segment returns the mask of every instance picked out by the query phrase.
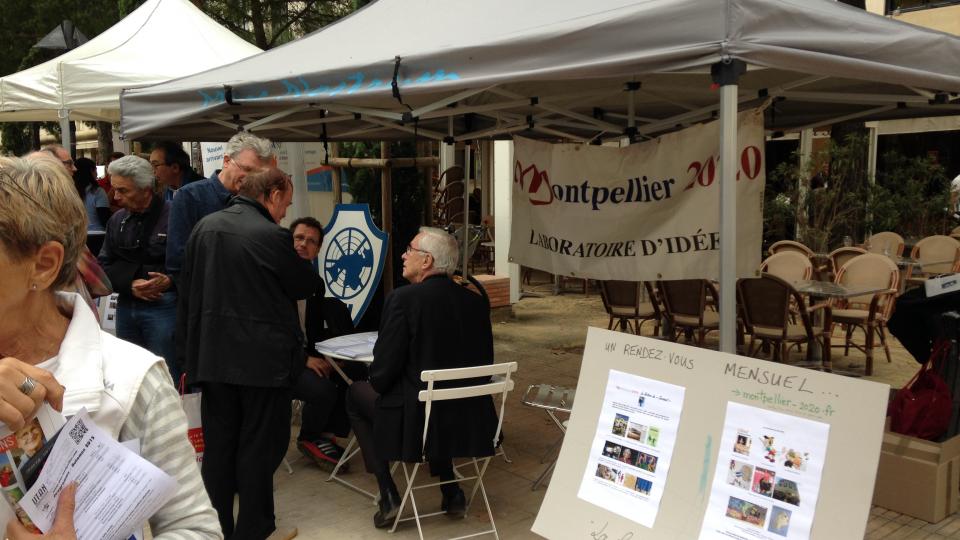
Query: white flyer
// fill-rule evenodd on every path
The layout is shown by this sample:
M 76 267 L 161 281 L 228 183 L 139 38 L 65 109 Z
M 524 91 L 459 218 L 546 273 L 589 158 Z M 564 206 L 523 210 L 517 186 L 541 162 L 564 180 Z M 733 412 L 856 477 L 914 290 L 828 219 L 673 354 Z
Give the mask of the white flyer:
M 374 346 L 377 340 L 378 335 L 377 331 L 359 333 L 344 335 L 329 339 L 315 344 L 315 348 L 319 353 L 324 354 L 331 355 L 336 358 L 344 358 L 360 360 L 368 358 L 372 358 Z
M 578 493 L 579 498 L 648 527 L 653 527 L 659 508 L 670 466 L 684 400 L 684 388 L 671 384 L 610 369 L 597 429 Z
M 90 419 L 86 411 L 82 410 L 67 422 L 57 439 L 37 481 L 23 496 L 20 504 L 40 530 L 46 531 L 51 527 L 55 517 L 59 496 L 63 487 L 72 482 L 77 483 L 74 523 L 78 540 L 126 540 L 173 496 L 177 488 L 176 480 L 105 433 Z
M 763 540 L 809 539 L 819 492 L 830 427 L 828 424 L 728 401 L 718 460 L 709 502 L 699 537 L 701 540 L 714 538 Z

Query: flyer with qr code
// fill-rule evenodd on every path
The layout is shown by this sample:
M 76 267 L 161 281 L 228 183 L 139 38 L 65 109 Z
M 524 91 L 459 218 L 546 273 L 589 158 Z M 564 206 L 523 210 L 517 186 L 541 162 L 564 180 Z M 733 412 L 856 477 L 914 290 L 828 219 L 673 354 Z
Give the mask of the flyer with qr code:
M 77 483 L 74 524 L 78 540 L 111 539 L 120 540 L 127 539 L 173 496 L 177 488 L 176 480 L 111 437 L 94 423 L 84 409 L 67 422 L 56 441 L 36 482 L 23 496 L 20 502 L 23 509 L 40 530 L 46 532 L 52 527 L 61 490 L 70 483 Z

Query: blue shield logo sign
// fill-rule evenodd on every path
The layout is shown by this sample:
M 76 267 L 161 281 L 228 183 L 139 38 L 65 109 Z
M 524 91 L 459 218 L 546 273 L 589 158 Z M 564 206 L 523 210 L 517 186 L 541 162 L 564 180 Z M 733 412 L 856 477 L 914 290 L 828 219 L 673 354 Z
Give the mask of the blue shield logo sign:
M 321 255 L 322 272 L 327 296 L 339 299 L 349 307 L 354 326 L 358 323 L 365 311 L 380 281 L 387 250 L 385 245 L 389 236 L 373 224 L 368 204 L 340 204 L 335 207 L 333 216 L 325 229 Z

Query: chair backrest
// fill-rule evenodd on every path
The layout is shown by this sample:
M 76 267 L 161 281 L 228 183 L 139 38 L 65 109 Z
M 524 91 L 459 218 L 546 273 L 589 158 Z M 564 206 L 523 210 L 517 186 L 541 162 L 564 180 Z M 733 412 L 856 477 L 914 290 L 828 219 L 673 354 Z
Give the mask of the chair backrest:
M 425 448 L 433 402 L 469 398 L 487 395 L 493 396 L 501 395 L 500 404 L 497 409 L 498 419 L 497 427 L 493 439 L 493 446 L 497 446 L 502 426 L 507 394 L 514 389 L 514 383 L 511 375 L 517 371 L 517 362 L 509 362 L 480 366 L 435 370 L 425 370 L 421 372 L 421 381 L 427 382 L 427 389 L 419 391 L 418 400 L 425 403 L 425 414 L 422 443 L 422 448 Z M 463 386 L 439 388 L 435 387 L 435 382 L 464 380 L 467 384 Z M 474 384 L 469 379 L 489 378 L 489 382 Z
M 614 316 L 613 309 L 618 307 L 618 316 L 629 316 L 638 317 L 641 312 L 640 308 L 643 298 L 642 292 L 645 287 L 655 315 L 659 318 L 659 307 L 652 289 L 648 283 L 639 281 L 603 280 L 600 284 L 601 297 L 606 311 L 610 316 Z
M 829 255 L 834 274 L 835 275 L 844 264 L 851 259 L 859 255 L 867 253 L 866 249 L 851 246 L 849 247 L 841 247 L 834 250 Z
M 760 272 L 772 274 L 790 283 L 800 280 L 809 280 L 813 271 L 813 265 L 809 257 L 797 251 L 787 249 L 777 252 L 770 256 L 761 263 Z
M 933 264 L 923 264 L 921 268 L 923 273 L 928 274 L 948 273 L 954 271 L 960 257 L 960 242 L 950 236 L 940 235 L 933 235 L 922 239 L 914 245 L 911 256 L 923 263 L 935 263 Z
M 661 299 L 668 316 L 672 318 L 675 315 L 695 317 L 702 323 L 704 310 L 705 310 L 708 291 L 716 297 L 715 289 L 709 281 L 702 279 L 687 279 L 683 280 L 657 281 Z
M 769 254 L 773 255 L 785 251 L 792 251 L 800 253 L 809 258 L 815 253 L 809 248 L 803 244 L 795 241 L 785 240 L 781 240 L 771 245 L 768 249 Z
M 899 281 L 899 271 L 895 263 L 888 256 L 872 253 L 867 253 L 855 257 L 846 262 L 836 274 L 835 282 L 842 285 L 853 287 L 875 287 L 885 289 L 897 289 Z M 848 304 L 852 307 L 867 309 L 873 298 L 874 294 L 868 294 L 847 299 Z M 893 299 L 882 299 L 877 311 L 883 316 L 889 316 L 893 306 Z
M 791 298 L 795 298 L 799 306 L 803 305 L 799 296 L 788 281 L 769 273 L 764 273 L 758 278 L 745 278 L 738 280 L 737 285 L 738 298 L 744 323 L 749 328 L 759 327 L 781 330 L 782 335 L 786 337 L 790 316 Z M 802 310 L 803 323 L 810 335 L 810 327 L 806 312 Z
M 894 256 L 902 256 L 904 248 L 904 240 L 902 236 L 897 233 L 890 231 L 884 231 L 873 234 L 866 241 L 864 247 L 868 252 L 883 254 L 885 250 L 888 250 L 888 254 Z

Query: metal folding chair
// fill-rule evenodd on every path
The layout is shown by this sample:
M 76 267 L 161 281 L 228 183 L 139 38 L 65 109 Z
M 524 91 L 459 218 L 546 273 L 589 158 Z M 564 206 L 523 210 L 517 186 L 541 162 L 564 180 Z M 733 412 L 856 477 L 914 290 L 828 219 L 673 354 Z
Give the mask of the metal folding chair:
M 499 396 L 498 419 L 497 427 L 493 436 L 493 447 L 497 446 L 500 436 L 507 395 L 514 387 L 514 381 L 510 378 L 517 368 L 516 362 L 483 366 L 437 370 L 426 370 L 421 373 L 421 380 L 427 383 L 427 389 L 419 392 L 418 399 L 425 404 L 425 416 L 421 450 L 425 454 L 426 443 L 432 409 L 435 402 L 486 396 Z M 467 464 L 472 464 L 473 474 L 469 476 L 462 476 L 458 474 L 455 480 L 415 484 L 417 472 L 426 460 L 425 455 L 420 462 L 413 464 L 412 468 L 406 463 L 402 463 L 403 472 L 407 483 L 396 518 L 389 532 L 394 532 L 401 521 L 415 520 L 419 536 L 423 540 L 421 518 L 444 514 L 443 510 L 427 514 L 420 514 L 413 490 L 435 487 L 448 482 L 476 480 L 466 503 L 467 512 L 479 490 L 490 521 L 490 529 L 451 539 L 457 540 L 491 533 L 497 540 L 499 537 L 483 482 L 483 477 L 493 455 L 478 458 L 472 456 Z M 451 388 L 436 389 L 435 383 L 442 381 L 452 381 L 488 377 L 492 380 L 484 384 Z M 414 515 L 403 519 L 401 516 L 409 499 Z
M 569 414 L 572 410 L 575 394 L 575 389 L 544 384 L 530 385 L 522 398 L 522 404 L 533 407 L 543 409 L 561 432 L 561 437 L 549 448 L 541 459 L 541 464 L 562 442 L 567 428 L 567 420 L 560 420 L 556 414 L 561 413 Z M 556 456 L 533 483 L 531 490 L 536 490 L 550 474 L 556 466 Z

